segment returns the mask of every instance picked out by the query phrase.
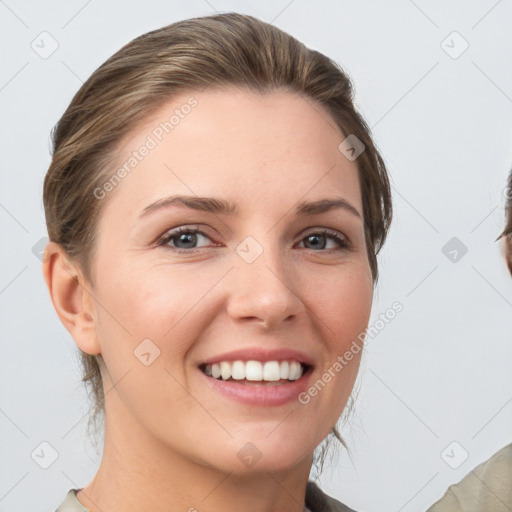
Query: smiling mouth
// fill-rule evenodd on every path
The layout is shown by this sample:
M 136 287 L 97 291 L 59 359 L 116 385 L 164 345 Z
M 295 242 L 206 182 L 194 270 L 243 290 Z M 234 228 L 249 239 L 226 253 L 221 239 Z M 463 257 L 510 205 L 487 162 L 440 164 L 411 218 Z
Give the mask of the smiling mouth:
M 238 359 L 237 361 L 222 361 L 212 364 L 202 364 L 198 367 L 205 375 L 217 380 L 249 385 L 273 385 L 284 384 L 298 380 L 306 374 L 310 370 L 311 366 L 294 360 L 272 361 L 261 362 L 254 360 L 243 361 Z

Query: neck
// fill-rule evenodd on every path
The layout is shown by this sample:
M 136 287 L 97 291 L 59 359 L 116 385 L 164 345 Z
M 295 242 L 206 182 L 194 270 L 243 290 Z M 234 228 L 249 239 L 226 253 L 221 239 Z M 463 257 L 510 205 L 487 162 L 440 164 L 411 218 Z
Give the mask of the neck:
M 255 512 L 273 512 L 277 510 L 289 512 L 303 512 L 304 508 L 306 487 L 311 467 L 313 454 L 291 469 L 277 472 L 264 471 L 241 474 L 226 472 L 190 459 L 151 436 L 132 418 L 111 418 L 107 413 L 105 429 L 105 440 L 102 460 L 96 476 L 90 484 L 78 492 L 78 500 L 91 512 L 118 512 L 129 510 L 133 512 L 144 512 L 148 510 L 155 512 L 183 511 L 192 512 L 214 511 L 233 512 L 243 510 Z

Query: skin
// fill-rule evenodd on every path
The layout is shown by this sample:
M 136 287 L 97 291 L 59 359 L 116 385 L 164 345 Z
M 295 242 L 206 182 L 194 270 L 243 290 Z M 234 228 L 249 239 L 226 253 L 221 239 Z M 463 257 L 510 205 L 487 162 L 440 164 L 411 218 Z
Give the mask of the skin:
M 362 206 L 357 164 L 346 159 L 337 148 L 345 137 L 322 107 L 291 92 L 282 91 L 265 94 L 226 89 L 184 94 L 171 101 L 132 131 L 118 152 L 119 166 L 140 146 L 155 127 L 192 95 L 199 103 L 119 185 L 103 199 L 93 266 L 93 285 L 84 280 L 80 269 L 67 260 L 57 244 L 49 243 L 42 269 L 57 313 L 80 349 L 89 354 L 101 354 L 104 362 L 102 372 L 106 395 L 106 428 L 104 453 L 96 478 L 78 493 L 78 500 L 92 512 L 137 511 L 191 510 L 205 511 L 302 512 L 314 450 L 335 425 L 351 393 L 360 363 L 360 351 L 306 406 L 295 400 L 280 406 L 262 407 L 238 403 L 211 390 L 196 367 L 207 358 L 243 347 L 295 348 L 314 358 L 314 384 L 368 325 L 374 287 L 365 245 Z M 232 216 L 196 211 L 179 206 L 157 211 L 139 220 L 138 215 L 151 203 L 174 194 L 222 198 L 239 204 L 240 213 Z M 294 214 L 298 202 L 343 197 L 358 213 L 340 208 L 302 219 Z M 160 247 L 153 242 L 178 226 L 197 227 L 205 234 L 185 244 L 177 238 Z M 160 348 L 160 356 L 147 367 L 132 352 L 147 337 Z M 254 237 L 264 252 L 249 264 L 234 251 L 247 236 Z M 249 441 L 261 452 L 261 459 L 251 468 L 242 463 L 236 453 Z M 350 244 L 348 250 L 329 237 L 309 238 L 323 228 L 334 230 Z M 195 253 L 180 254 L 172 250 L 180 247 Z
M 504 255 L 505 261 L 510 274 L 512 274 L 512 242 L 507 238 L 506 237 L 502 243 L 502 251 Z

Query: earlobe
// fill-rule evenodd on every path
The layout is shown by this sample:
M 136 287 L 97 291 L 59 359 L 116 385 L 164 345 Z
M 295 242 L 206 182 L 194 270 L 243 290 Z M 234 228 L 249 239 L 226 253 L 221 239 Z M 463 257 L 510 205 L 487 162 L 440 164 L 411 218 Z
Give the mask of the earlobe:
M 85 282 L 80 269 L 70 262 L 61 246 L 54 242 L 49 242 L 45 251 L 42 267 L 43 275 L 47 285 L 54 308 L 62 323 L 70 333 L 78 347 L 84 352 L 92 355 L 101 353 L 101 348 L 97 340 L 95 319 L 96 315 L 95 302 L 91 295 L 92 291 L 89 284 Z

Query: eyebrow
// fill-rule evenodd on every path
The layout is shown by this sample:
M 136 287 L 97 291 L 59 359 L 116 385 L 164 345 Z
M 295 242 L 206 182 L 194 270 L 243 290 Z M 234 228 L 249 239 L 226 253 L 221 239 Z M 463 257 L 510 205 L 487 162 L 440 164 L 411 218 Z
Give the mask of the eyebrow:
M 229 202 L 223 199 L 206 197 L 175 195 L 158 200 L 143 209 L 139 218 L 145 217 L 151 213 L 160 210 L 169 208 L 173 206 L 184 207 L 195 210 L 202 211 L 214 214 L 231 216 L 239 214 L 240 210 L 237 204 Z M 299 203 L 296 208 L 295 214 L 300 217 L 311 216 L 327 212 L 333 210 L 344 210 L 361 219 L 361 216 L 357 209 L 346 200 L 342 198 L 333 198 L 331 199 L 322 199 L 314 201 L 304 201 Z

